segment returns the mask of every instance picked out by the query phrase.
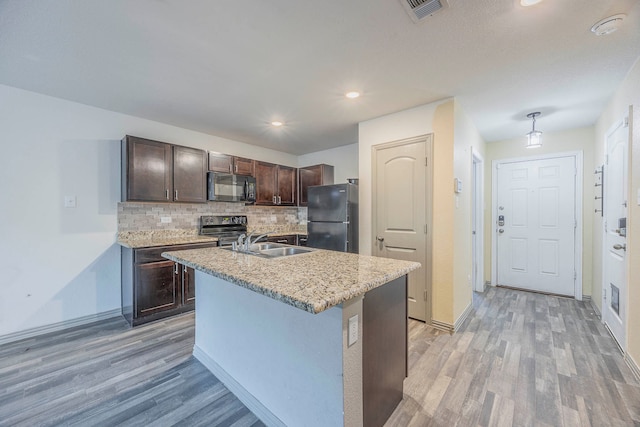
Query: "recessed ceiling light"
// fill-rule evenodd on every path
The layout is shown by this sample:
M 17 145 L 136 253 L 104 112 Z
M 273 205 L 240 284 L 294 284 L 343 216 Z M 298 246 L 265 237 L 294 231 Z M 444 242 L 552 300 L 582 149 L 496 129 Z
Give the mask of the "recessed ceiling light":
M 360 92 L 354 91 L 350 91 L 345 94 L 346 97 L 352 99 L 358 98 L 360 96 Z
M 279 127 L 283 126 L 283 122 L 279 121 L 273 121 L 272 120 L 271 125 L 275 127 Z
M 610 34 L 614 32 L 620 28 L 626 15 L 624 14 L 618 14 L 604 19 L 598 22 L 592 26 L 591 31 L 592 32 L 599 36 L 602 35 L 606 35 Z
M 520 0 L 520 4 L 525 7 L 532 6 L 536 4 L 541 2 L 543 0 Z

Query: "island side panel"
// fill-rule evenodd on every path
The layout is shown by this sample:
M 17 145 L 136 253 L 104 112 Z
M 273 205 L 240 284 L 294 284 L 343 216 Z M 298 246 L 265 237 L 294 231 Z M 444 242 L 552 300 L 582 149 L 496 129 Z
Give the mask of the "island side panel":
M 363 395 L 364 425 L 368 427 L 383 426 L 403 398 L 403 382 L 407 374 L 407 323 L 407 276 L 405 275 L 366 293 L 363 302 Z
M 363 427 L 363 385 L 362 368 L 363 316 L 362 312 L 363 306 L 363 296 L 359 296 L 346 301 L 342 304 L 343 322 L 343 360 L 344 382 L 344 425 L 347 427 Z M 349 317 L 358 316 L 358 340 L 349 347 Z
M 229 379 L 241 388 L 240 393 L 228 386 L 242 401 L 268 425 L 343 426 L 343 365 L 342 361 L 343 341 L 342 308 L 337 306 L 315 315 L 301 310 L 204 273 L 196 271 L 196 336 L 194 354 L 203 364 L 213 371 L 221 369 L 219 380 Z

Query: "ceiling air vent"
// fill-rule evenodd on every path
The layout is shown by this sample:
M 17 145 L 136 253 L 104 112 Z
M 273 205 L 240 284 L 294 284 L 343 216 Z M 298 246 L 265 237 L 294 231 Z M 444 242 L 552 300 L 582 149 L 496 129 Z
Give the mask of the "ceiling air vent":
M 400 0 L 405 9 L 413 21 L 417 23 L 443 9 L 448 7 L 447 0 Z

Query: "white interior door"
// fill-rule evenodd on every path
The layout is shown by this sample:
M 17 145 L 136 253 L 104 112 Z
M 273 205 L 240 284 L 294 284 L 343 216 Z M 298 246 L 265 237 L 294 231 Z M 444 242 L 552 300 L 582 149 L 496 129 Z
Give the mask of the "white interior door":
M 472 281 L 474 291 L 480 292 L 484 292 L 484 263 L 483 250 L 484 246 L 483 231 L 484 222 L 483 211 L 484 200 L 483 193 L 484 182 L 483 177 L 483 161 L 479 154 L 473 152 L 472 155 Z
M 500 164 L 497 173 L 497 219 L 496 230 L 497 252 L 497 284 L 507 286 L 548 293 L 575 296 L 576 270 L 575 265 L 576 197 L 576 158 L 572 156 L 533 160 L 527 160 Z
M 374 147 L 374 236 L 375 240 L 373 254 L 377 256 L 420 262 L 422 267 L 408 274 L 408 313 L 411 318 L 431 322 L 427 275 L 427 190 L 427 167 L 426 160 L 430 146 L 430 140 L 427 136 Z
M 604 171 L 604 234 L 603 293 L 603 320 L 620 345 L 624 350 L 626 341 L 625 320 L 627 304 L 626 297 L 627 293 L 626 284 L 626 229 L 627 207 L 627 164 L 628 142 L 628 126 L 624 125 L 625 121 L 620 121 L 607 135 L 606 145 L 607 153 Z

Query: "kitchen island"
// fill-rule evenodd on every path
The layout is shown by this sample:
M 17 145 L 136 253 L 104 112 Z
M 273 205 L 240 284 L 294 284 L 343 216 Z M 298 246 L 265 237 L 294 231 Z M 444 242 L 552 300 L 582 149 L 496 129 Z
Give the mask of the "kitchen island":
M 382 425 L 402 398 L 402 384 L 407 372 L 407 345 L 406 274 L 420 267 L 418 263 L 323 250 L 277 258 L 263 258 L 219 248 L 164 252 L 164 257 L 196 269 L 196 331 L 194 356 L 210 370 L 250 409 L 268 425 L 345 426 Z

